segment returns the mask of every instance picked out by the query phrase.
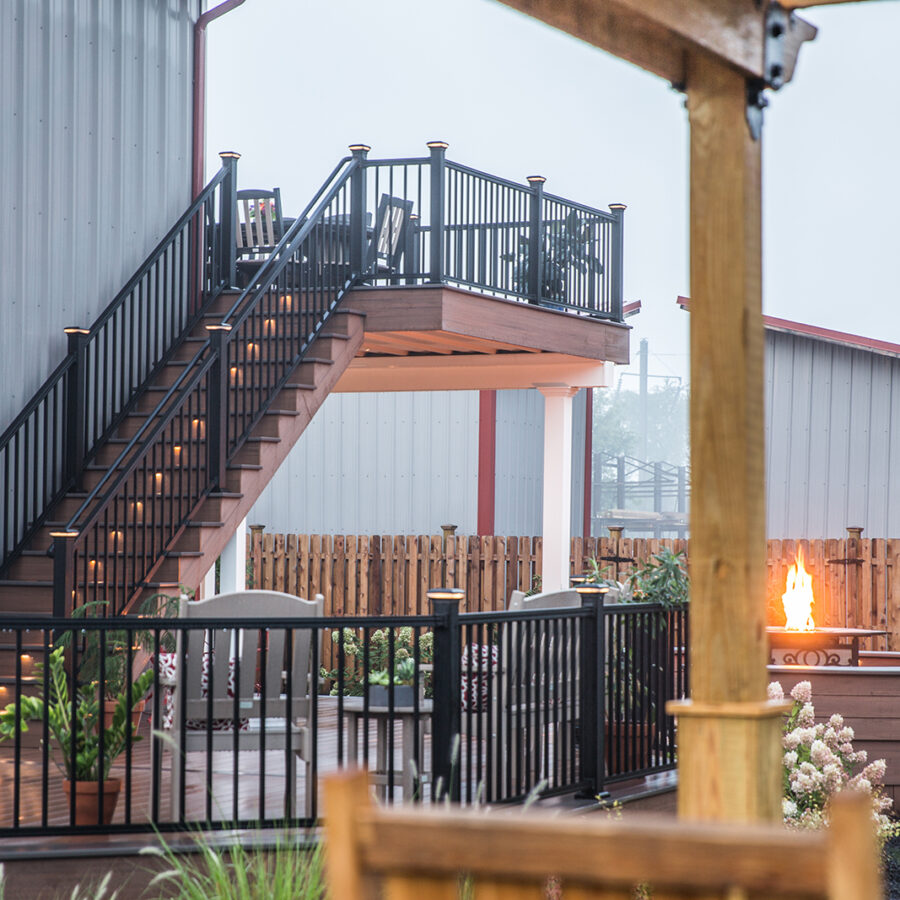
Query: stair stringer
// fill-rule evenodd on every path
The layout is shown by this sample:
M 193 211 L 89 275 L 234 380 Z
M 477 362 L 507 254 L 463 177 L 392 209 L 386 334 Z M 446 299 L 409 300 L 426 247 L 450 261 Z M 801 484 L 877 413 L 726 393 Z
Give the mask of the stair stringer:
M 162 583 L 176 583 L 195 591 L 223 550 L 361 347 L 365 331 L 363 314 L 339 308 L 333 313 L 323 331 L 311 344 L 306 357 L 331 359 L 331 365 L 302 360 L 289 383 L 277 395 L 270 412 L 252 429 L 250 438 L 278 438 L 259 443 L 259 465 L 246 468 L 230 467 L 227 493 L 212 494 L 201 502 L 190 520 L 200 532 L 191 527 L 183 531 L 167 549 L 167 557 L 154 573 L 143 595 L 148 596 L 157 591 Z M 318 348 L 329 347 L 326 356 Z M 341 332 L 338 340 L 334 335 L 335 330 Z M 303 375 L 313 373 L 309 381 Z

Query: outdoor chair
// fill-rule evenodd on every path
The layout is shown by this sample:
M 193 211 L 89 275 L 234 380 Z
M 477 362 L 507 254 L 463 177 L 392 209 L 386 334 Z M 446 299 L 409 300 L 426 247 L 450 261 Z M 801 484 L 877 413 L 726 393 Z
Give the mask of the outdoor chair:
M 376 215 L 375 232 L 369 248 L 369 254 L 367 262 L 367 270 L 375 276 L 392 275 L 397 273 L 406 244 L 406 231 L 409 225 L 413 204 L 413 200 L 405 200 L 383 194 L 380 200 Z
M 870 797 L 846 792 L 834 797 L 829 828 L 819 832 L 789 831 L 780 824 L 699 823 L 632 812 L 621 820 L 601 814 L 566 817 L 540 809 L 516 810 L 514 814 L 441 808 L 375 806 L 364 772 L 342 772 L 325 779 L 325 849 L 329 896 L 337 898 L 400 900 L 447 900 L 463 896 L 509 900 L 537 900 L 549 896 L 570 900 L 629 900 L 636 896 L 664 897 L 668 900 L 733 900 L 776 896 L 782 900 L 874 900 L 883 896 Z
M 312 735 L 307 724 L 316 681 L 311 670 L 311 641 L 318 633 L 308 627 L 291 630 L 292 640 L 288 642 L 286 629 L 244 629 L 237 627 L 178 631 L 172 682 L 172 715 L 162 728 L 171 735 L 171 815 L 184 818 L 184 787 L 190 770 L 187 754 L 200 750 L 207 756 L 199 766 L 207 791 L 212 787 L 213 752 L 285 750 L 286 802 L 285 816 L 294 817 L 296 786 L 296 757 L 306 762 L 306 811 L 309 816 L 316 785 L 311 781 Z M 309 619 L 321 617 L 324 598 L 320 594 L 312 601 L 273 591 L 249 590 L 215 596 L 202 601 L 180 601 L 180 619 L 213 619 L 236 626 L 241 619 Z M 232 759 L 232 772 L 238 772 L 238 758 Z M 290 709 L 286 691 L 290 674 Z M 179 668 L 184 653 L 185 671 Z
M 245 287 L 253 281 L 258 271 L 269 257 L 283 235 L 283 224 L 280 191 L 277 187 L 272 190 L 250 189 L 237 191 L 236 246 L 239 287 Z

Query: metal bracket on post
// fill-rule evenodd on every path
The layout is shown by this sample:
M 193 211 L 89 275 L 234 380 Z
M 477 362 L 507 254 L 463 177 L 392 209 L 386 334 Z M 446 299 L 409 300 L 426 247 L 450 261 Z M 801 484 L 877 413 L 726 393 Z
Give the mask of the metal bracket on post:
M 815 37 L 817 29 L 775 1 L 767 6 L 765 13 L 763 49 L 763 77 L 747 79 L 747 122 L 753 140 L 759 140 L 762 127 L 762 111 L 769 104 L 762 92 L 766 87 L 777 91 L 792 79 L 800 47 L 803 42 L 811 40 Z

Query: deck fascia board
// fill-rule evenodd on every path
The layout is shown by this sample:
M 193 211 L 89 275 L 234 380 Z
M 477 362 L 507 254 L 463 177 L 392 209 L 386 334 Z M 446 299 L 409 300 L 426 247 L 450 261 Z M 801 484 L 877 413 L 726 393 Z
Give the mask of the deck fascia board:
M 478 353 L 480 340 L 515 346 L 532 351 L 563 354 L 588 360 L 599 360 L 622 364 L 629 363 L 629 341 L 631 326 L 621 323 L 604 321 L 443 286 L 426 287 L 355 288 L 344 301 L 348 307 L 366 314 L 365 333 L 403 332 L 407 334 L 418 331 L 441 332 L 473 339 L 472 351 Z M 457 339 L 453 349 L 459 349 Z

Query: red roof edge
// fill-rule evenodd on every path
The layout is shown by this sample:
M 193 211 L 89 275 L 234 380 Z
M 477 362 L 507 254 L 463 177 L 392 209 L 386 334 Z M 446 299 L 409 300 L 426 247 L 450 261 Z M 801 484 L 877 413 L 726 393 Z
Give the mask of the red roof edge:
M 764 326 L 772 330 L 817 338 L 830 342 L 886 353 L 891 355 L 900 356 L 900 344 L 889 342 L 792 321 L 771 316 L 763 315 Z M 683 309 L 690 311 L 690 297 L 678 296 L 676 303 Z

